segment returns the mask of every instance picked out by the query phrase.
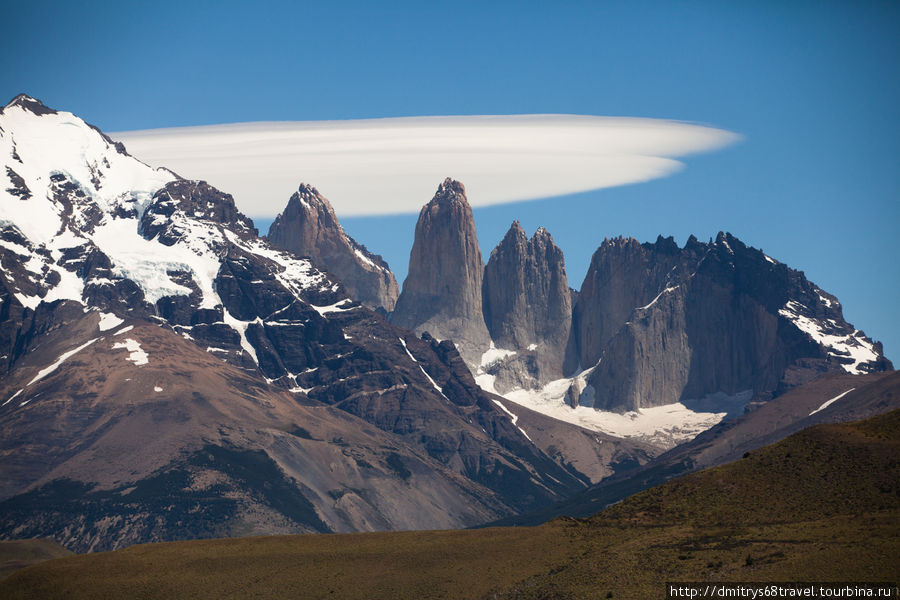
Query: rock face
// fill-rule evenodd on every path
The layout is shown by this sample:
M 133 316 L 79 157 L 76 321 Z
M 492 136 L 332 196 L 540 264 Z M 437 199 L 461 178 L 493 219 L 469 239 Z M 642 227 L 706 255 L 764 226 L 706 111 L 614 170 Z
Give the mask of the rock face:
M 483 284 L 483 305 L 484 317 L 492 340 L 497 348 L 513 350 L 516 354 L 505 359 L 503 368 L 498 370 L 499 378 L 495 380 L 495 388 L 502 391 L 516 387 L 534 389 L 550 380 L 562 377 L 566 351 L 570 339 L 572 312 L 572 295 L 568 285 L 563 254 L 545 229 L 539 228 L 529 241 L 519 222 L 515 221 L 500 244 L 493 250 L 485 269 Z
M 462 183 L 447 178 L 438 188 L 434 197 L 421 211 L 417 222 L 407 278 L 391 319 L 393 323 L 420 333 L 427 331 L 437 339 L 452 339 L 468 363 L 477 362 L 489 345 L 490 339 L 482 312 L 482 281 L 484 265 L 476 234 L 473 216 Z
M 706 245 L 691 237 L 682 249 L 670 239 L 659 238 L 655 244 L 640 244 L 632 239 L 605 240 L 594 256 L 574 310 L 574 328 L 580 365 L 590 369 L 586 388 L 578 394 L 580 403 L 607 410 L 631 410 L 680 402 L 695 410 L 739 412 L 752 397 L 762 401 L 827 372 L 869 373 L 893 368 L 879 345 L 844 321 L 840 303 L 797 272 L 723 232 Z
M 588 271 L 580 289 L 574 317 L 578 325 L 575 331 L 581 366 L 586 368 L 595 364 L 600 358 L 602 351 L 636 307 L 644 306 L 671 282 L 675 281 L 679 267 L 684 262 L 681 251 L 671 238 L 666 239 L 659 237 L 655 245 L 642 245 L 632 238 L 606 239 L 594 254 Z
M 447 179 L 420 213 L 407 281 L 392 319 L 395 323 L 456 341 L 467 364 L 483 388 L 552 414 L 554 402 L 618 412 L 683 403 L 688 410 L 682 421 L 664 429 L 676 437 L 717 414 L 739 414 L 751 400 L 764 401 L 827 372 L 869 373 L 893 368 L 877 344 L 844 320 L 839 302 L 797 272 L 724 232 L 705 244 L 691 236 L 683 248 L 662 235 L 652 244 L 621 237 L 604 240 L 594 255 L 579 293 L 568 288 L 563 256 L 546 230 L 539 229 L 530 240 L 516 221 L 492 253 L 480 279 L 481 263 L 472 216 L 461 184 Z M 480 282 L 481 301 L 474 292 Z
M 371 308 L 391 312 L 394 308 L 399 293 L 397 284 L 393 274 L 380 256 L 371 253 L 344 232 L 329 202 L 315 188 L 302 183 L 297 191 L 292 195 L 285 209 L 271 225 L 267 237 L 273 245 L 291 251 L 300 256 L 309 258 L 341 281 L 351 296 Z
M 15 172 L 0 190 L 0 459 L 0 537 L 52 537 L 79 551 L 110 549 L 133 543 L 225 535 L 463 527 L 555 501 L 585 486 L 586 478 L 540 450 L 476 384 L 451 341 L 417 338 L 351 298 L 343 284 L 309 260 L 273 247 L 236 208 L 232 197 L 206 184 L 148 167 L 73 114 L 47 110 L 35 99 L 18 100 L 0 110 L 0 173 Z

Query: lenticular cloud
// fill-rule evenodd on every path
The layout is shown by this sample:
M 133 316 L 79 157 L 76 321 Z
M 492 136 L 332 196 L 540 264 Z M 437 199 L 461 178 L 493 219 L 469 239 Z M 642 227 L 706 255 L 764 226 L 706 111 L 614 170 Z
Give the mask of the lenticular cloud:
M 121 132 L 110 136 L 125 143 L 130 153 L 153 166 L 166 166 L 186 178 L 203 179 L 233 195 L 241 210 L 254 217 L 270 217 L 280 212 L 301 181 L 317 187 L 342 217 L 416 212 L 430 199 L 437 185 L 448 175 L 465 183 L 469 201 L 475 207 L 550 197 L 646 181 L 670 175 L 684 166 L 674 158 L 718 149 L 737 141 L 738 135 L 722 130 L 675 121 L 569 115 L 517 115 L 505 116 L 420 117 L 308 122 L 262 122 Z

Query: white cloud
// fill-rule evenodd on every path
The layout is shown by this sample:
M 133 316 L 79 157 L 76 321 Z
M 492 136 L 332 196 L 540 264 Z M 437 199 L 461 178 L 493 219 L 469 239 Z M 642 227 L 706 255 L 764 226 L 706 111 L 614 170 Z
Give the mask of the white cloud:
M 340 216 L 417 212 L 431 197 L 438 184 L 448 175 L 465 183 L 469 201 L 474 207 L 548 197 L 645 181 L 670 175 L 684 167 L 675 157 L 719 149 L 740 139 L 731 132 L 676 121 L 570 115 L 518 115 L 504 116 L 422 117 L 310 122 L 261 122 L 112 133 L 111 137 L 124 142 L 130 153 L 153 166 L 166 166 L 186 178 L 203 179 L 234 196 L 239 208 L 252 217 L 270 217 L 280 212 L 301 181 L 315 186 L 329 199 Z

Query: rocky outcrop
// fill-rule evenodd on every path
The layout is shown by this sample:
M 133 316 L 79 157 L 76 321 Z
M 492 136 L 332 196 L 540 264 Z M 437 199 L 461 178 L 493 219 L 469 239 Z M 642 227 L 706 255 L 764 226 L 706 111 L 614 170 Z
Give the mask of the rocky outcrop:
M 845 322 L 839 301 L 807 280 L 802 272 L 793 270 L 724 232 L 705 245 L 692 237 L 682 249 L 670 239 L 659 238 L 655 244 L 639 244 L 631 239 L 606 240 L 595 254 L 575 308 L 575 332 L 579 361 L 590 370 L 577 401 L 599 409 L 622 411 L 681 402 L 693 410 L 738 413 L 750 399 L 765 400 L 827 372 L 868 373 L 892 368 L 878 344 Z
M 243 237 L 255 237 L 259 234 L 251 219 L 239 212 L 231 195 L 221 192 L 206 182 L 180 179 L 167 184 L 154 195 L 153 201 L 142 214 L 140 225 L 141 236 L 149 240 L 156 238 L 165 245 L 172 246 L 180 239 L 191 235 L 190 225 L 192 220 L 200 220 L 224 226 Z M 177 212 L 191 217 L 191 220 L 170 218 Z
M 514 387 L 534 389 L 551 380 L 561 378 L 570 336 L 572 312 L 572 295 L 568 285 L 562 251 L 555 245 L 551 236 L 544 228 L 539 228 L 529 240 L 519 223 L 515 221 L 500 244 L 493 250 L 485 269 L 483 284 L 483 309 L 485 321 L 495 346 L 500 349 L 512 350 L 516 353 L 504 359 L 502 368 L 497 370 L 496 389 L 503 391 Z
M 537 391 L 541 403 L 548 399 L 619 412 L 679 403 L 696 412 L 739 414 L 751 399 L 763 401 L 827 372 L 869 373 L 892 368 L 879 345 L 844 321 L 839 302 L 798 273 L 725 232 L 703 244 L 692 235 L 682 249 L 669 237 L 642 244 L 632 238 L 605 239 L 595 253 L 579 293 L 569 290 L 562 253 L 542 227 L 530 240 L 515 221 L 482 270 L 474 224 L 462 185 L 447 179 L 420 214 L 406 282 L 393 317 L 394 323 L 456 342 L 467 365 L 486 390 L 501 394 Z M 474 292 L 480 281 L 481 299 Z
M 471 364 L 478 363 L 483 352 L 488 348 L 490 339 L 482 311 L 482 282 L 484 263 L 478 243 L 472 211 L 465 194 L 465 188 L 460 182 L 447 178 L 439 187 L 433 199 L 421 209 L 416 226 L 408 273 L 394 312 L 391 316 L 392 322 L 420 333 L 427 331 L 437 339 L 452 339 L 467 362 Z
M 353 298 L 372 308 L 389 312 L 393 310 L 399 294 L 396 281 L 386 262 L 379 256 L 371 253 L 344 232 L 329 202 L 315 188 L 302 183 L 297 191 L 292 195 L 285 209 L 271 225 L 267 237 L 273 245 L 290 251 L 300 256 L 309 258 L 340 280 Z
M 699 258 L 689 251 L 682 252 L 672 238 L 663 238 L 659 236 L 655 244 L 641 244 L 633 238 L 619 238 L 605 239 L 593 255 L 588 271 L 579 291 L 579 298 L 574 308 L 575 333 L 580 363 L 583 368 L 589 368 L 599 360 L 604 348 L 627 320 L 635 308 L 647 305 L 664 289 L 678 279 L 679 271 L 687 271 Z M 693 248 L 693 241 L 689 241 L 686 248 Z

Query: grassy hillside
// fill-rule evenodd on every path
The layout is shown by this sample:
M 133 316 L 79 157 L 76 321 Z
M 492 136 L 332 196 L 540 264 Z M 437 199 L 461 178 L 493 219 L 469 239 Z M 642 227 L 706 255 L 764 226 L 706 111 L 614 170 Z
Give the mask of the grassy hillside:
M 665 580 L 743 581 L 897 581 L 900 574 L 900 459 L 900 411 L 851 424 L 823 425 L 803 431 L 730 464 L 699 472 L 641 493 L 586 520 L 561 519 L 537 528 L 503 528 L 463 531 L 294 536 L 186 542 L 136 546 L 121 551 L 63 558 L 26 568 L 0 581 L 0 598 L 530 598 L 663 598 Z
M 71 555 L 71 552 L 54 541 L 46 539 L 29 539 L 26 540 L 0 541 L 0 579 L 19 569 L 54 558 Z

